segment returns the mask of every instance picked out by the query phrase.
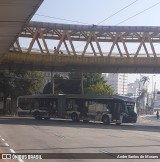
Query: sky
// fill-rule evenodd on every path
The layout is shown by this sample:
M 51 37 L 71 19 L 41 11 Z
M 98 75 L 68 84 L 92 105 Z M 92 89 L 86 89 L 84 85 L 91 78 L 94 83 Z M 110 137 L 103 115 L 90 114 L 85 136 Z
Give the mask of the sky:
M 44 0 L 44 1 L 32 19 L 34 21 L 41 21 L 46 22 L 74 24 L 90 25 L 94 24 L 97 25 L 130 26 L 160 26 L 160 21 L 159 17 L 160 13 L 160 0 L 81 0 L 77 1 L 73 0 Z M 152 88 L 152 83 L 154 84 L 156 81 L 156 88 L 160 90 L 160 74 L 141 74 L 150 77 L 149 92 Z M 128 78 L 129 82 L 135 82 L 136 78 L 140 79 L 140 74 L 128 74 Z

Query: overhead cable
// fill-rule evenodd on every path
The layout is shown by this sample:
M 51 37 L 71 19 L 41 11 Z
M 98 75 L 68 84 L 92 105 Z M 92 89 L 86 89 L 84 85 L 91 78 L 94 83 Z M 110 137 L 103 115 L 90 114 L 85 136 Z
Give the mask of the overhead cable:
M 61 18 L 50 16 L 39 14 L 34 14 L 37 16 L 50 18 L 60 20 L 71 22 L 83 24 L 87 25 L 91 25 L 88 23 L 87 23 L 79 21 L 73 20 L 62 18 Z
M 115 25 L 123 24 L 121 23 L 123 23 L 141 14 L 154 7 L 160 4 L 160 2 L 157 3 L 153 5 L 138 13 L 132 16 L 131 16 L 128 18 L 122 21 Z
M 126 6 L 119 10 L 113 14 L 109 16 L 103 20 L 97 23 L 97 25 L 101 24 L 102 23 L 116 15 L 121 12 L 127 8 L 131 6 L 138 1 L 140 0 L 136 0 Z

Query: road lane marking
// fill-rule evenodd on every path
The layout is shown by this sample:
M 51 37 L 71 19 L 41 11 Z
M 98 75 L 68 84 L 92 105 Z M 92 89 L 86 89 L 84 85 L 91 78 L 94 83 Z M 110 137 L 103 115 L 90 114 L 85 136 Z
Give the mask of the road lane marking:
M 4 159 L 2 159 L 2 162 L 10 162 L 10 160 Z M 13 149 L 8 149 L 12 152 L 10 153 L 16 153 Z M 0 153 L 5 154 L 3 150 L 0 148 Z M 9 147 L 9 144 L 8 143 L 4 143 L 5 146 Z M 20 162 L 25 162 L 21 159 L 16 159 Z M 4 141 L 5 141 L 4 138 L 3 139 L 0 135 L 1 140 Z
M 5 145 L 5 146 L 9 147 L 9 144 L 8 143 L 4 143 Z
M 25 162 L 21 159 L 18 159 L 19 162 Z
M 12 149 L 9 150 L 13 153 L 17 153 Z
M 20 162 L 25 162 L 21 159 L 16 159 Z M 9 150 L 13 153 L 17 153 L 12 149 Z

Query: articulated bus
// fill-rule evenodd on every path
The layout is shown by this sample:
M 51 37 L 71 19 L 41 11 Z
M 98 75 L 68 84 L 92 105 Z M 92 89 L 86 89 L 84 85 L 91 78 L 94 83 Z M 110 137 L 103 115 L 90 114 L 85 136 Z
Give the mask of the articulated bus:
M 42 95 L 37 95 L 19 96 L 17 100 L 17 111 L 19 116 L 32 116 L 36 118 L 34 119 L 40 119 L 45 118 L 43 119 L 56 118 L 72 119 L 72 121 L 78 121 L 83 120 L 84 122 L 95 121 L 100 121 L 106 124 L 114 123 L 118 124 L 125 123 L 136 123 L 137 119 L 137 115 L 135 109 L 135 101 L 132 99 L 127 97 L 119 96 L 101 96 L 79 95 L 68 95 L 62 94 L 58 95 L 46 94 L 40 94 Z

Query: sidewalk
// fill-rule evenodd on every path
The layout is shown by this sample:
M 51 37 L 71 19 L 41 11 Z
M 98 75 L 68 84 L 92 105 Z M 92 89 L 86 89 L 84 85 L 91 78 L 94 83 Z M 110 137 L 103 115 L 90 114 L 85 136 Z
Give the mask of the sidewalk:
M 160 119 L 157 119 L 156 115 L 141 115 L 138 117 L 138 121 L 141 122 L 146 122 L 144 123 L 148 122 L 152 123 L 153 122 L 160 122 Z

